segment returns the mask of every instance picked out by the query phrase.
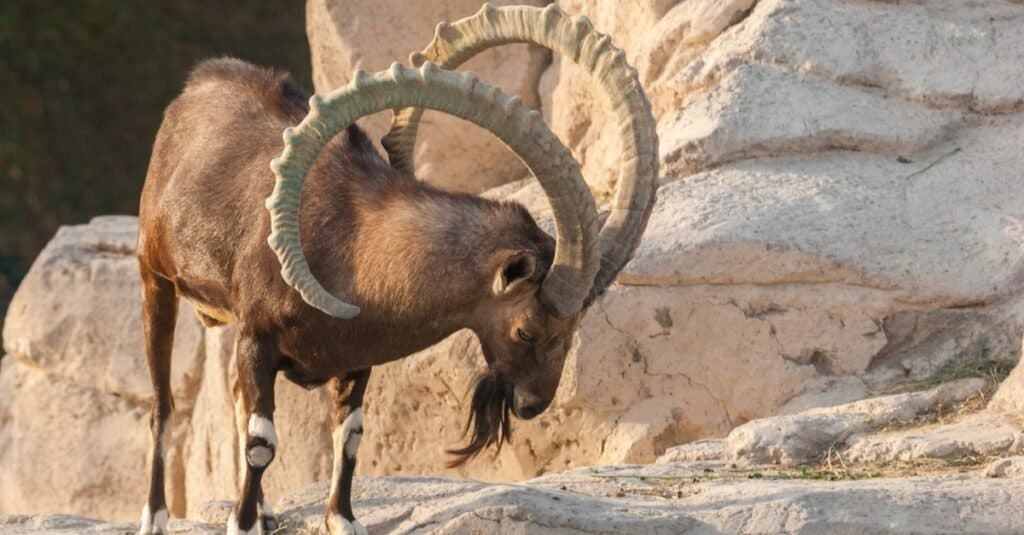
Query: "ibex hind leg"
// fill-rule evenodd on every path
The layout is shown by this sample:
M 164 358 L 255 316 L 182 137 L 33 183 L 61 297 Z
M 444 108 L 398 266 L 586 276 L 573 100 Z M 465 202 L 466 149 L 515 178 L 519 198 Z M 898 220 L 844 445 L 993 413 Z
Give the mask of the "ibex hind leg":
M 332 380 L 330 384 L 335 410 L 334 428 L 332 433 L 334 453 L 333 474 L 325 522 L 328 532 L 332 535 L 366 535 L 366 530 L 355 518 L 351 506 L 351 492 L 357 452 L 363 432 L 363 399 L 370 375 L 370 369 L 365 369 L 345 377 Z
M 168 515 L 165 493 L 165 460 L 167 431 L 173 409 L 173 402 L 170 385 L 171 357 L 178 304 L 173 283 L 143 268 L 140 272 L 142 281 L 142 313 L 145 349 L 149 366 L 153 390 L 153 395 L 150 428 L 152 443 L 150 473 L 151 473 L 149 494 L 141 515 L 139 534 L 144 535 L 165 533 Z
M 244 482 L 248 471 L 247 451 L 249 413 L 243 400 L 241 390 L 236 376 L 233 386 L 233 397 L 235 413 L 235 419 L 238 443 L 237 445 L 239 474 L 237 479 L 239 486 Z M 277 517 L 273 511 L 266 503 L 261 488 L 257 509 L 260 522 L 264 533 L 273 533 L 280 526 Z
M 263 474 L 276 456 L 277 438 L 273 422 L 274 402 L 274 383 L 276 376 L 278 356 L 273 340 L 265 339 L 240 325 L 235 346 L 235 353 L 238 382 L 236 387 L 242 403 L 237 412 L 246 426 L 238 432 L 245 439 L 239 443 L 244 448 L 240 460 L 244 463 L 245 471 L 243 475 L 238 504 L 228 519 L 227 534 L 263 534 L 267 532 L 264 515 L 270 513 L 262 505 L 263 497 L 261 482 Z

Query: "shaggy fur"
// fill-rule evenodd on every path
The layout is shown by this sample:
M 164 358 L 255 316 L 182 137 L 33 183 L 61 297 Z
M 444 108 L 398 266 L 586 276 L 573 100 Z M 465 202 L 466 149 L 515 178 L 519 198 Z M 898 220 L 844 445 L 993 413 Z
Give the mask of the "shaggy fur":
M 511 387 L 497 373 L 489 372 L 478 378 L 474 387 L 470 410 L 464 431 L 470 436 L 469 444 L 461 448 L 446 450 L 455 457 L 446 463 L 447 467 L 454 468 L 474 457 L 484 449 L 493 445 L 495 446 L 495 456 L 499 453 L 503 444 L 511 440 Z
M 161 437 L 171 411 L 170 360 L 178 297 L 188 300 L 206 325 L 235 323 L 239 421 L 257 416 L 273 423 L 275 377 L 279 372 L 308 389 L 331 381 L 338 424 L 361 406 L 371 368 L 425 349 L 461 329 L 469 328 L 478 336 L 489 370 L 475 387 L 470 418 L 472 433 L 468 446 L 454 450 L 457 463 L 464 462 L 486 447 L 504 443 L 510 436 L 510 414 L 529 419 L 547 407 L 557 387 L 568 348 L 583 311 L 567 319 L 554 316 L 538 300 L 538 290 L 550 266 L 556 244 L 520 205 L 439 190 L 389 166 L 360 128 L 351 126 L 328 144 L 307 176 L 299 215 L 301 242 L 312 272 L 329 291 L 360 307 L 361 313 L 351 321 L 330 317 L 307 305 L 280 277 L 280 264 L 268 245 L 269 216 L 264 204 L 275 183 L 268 163 L 282 151 L 282 130 L 300 122 L 307 112 L 306 98 L 284 74 L 231 59 L 205 61 L 193 71 L 182 94 L 169 105 L 157 136 L 140 202 L 138 256 L 143 288 L 143 317 L 147 353 L 155 390 L 152 436 Z M 250 435 L 243 427 L 239 443 L 260 455 L 249 457 L 236 511 L 240 529 L 247 530 L 263 516 L 256 504 L 261 498 L 262 459 L 271 464 L 277 446 Z M 355 459 L 345 457 L 328 505 L 328 518 L 339 515 L 351 522 L 350 491 Z M 151 472 L 150 511 L 165 509 L 163 454 L 155 447 Z

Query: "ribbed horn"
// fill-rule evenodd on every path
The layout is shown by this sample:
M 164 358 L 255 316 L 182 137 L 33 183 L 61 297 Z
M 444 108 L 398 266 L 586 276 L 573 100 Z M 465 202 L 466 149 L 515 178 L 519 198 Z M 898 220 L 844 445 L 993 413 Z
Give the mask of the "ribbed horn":
M 310 111 L 300 124 L 284 131 L 285 151 L 270 163 L 277 180 L 274 190 L 265 203 L 271 215 L 271 231 L 268 242 L 281 261 L 283 279 L 298 291 L 307 303 L 332 316 L 352 319 L 360 309 L 328 293 L 311 273 L 300 244 L 298 214 L 302 187 L 310 167 L 331 138 L 361 117 L 383 110 L 413 106 L 441 111 L 474 123 L 490 131 L 512 149 L 539 180 L 556 210 L 557 245 L 553 265 L 547 280 L 549 303 L 558 314 L 567 315 L 579 310 L 587 296 L 574 281 L 594 276 L 596 265 L 597 216 L 593 199 L 570 152 L 546 126 L 537 112 L 529 109 L 516 97 L 509 97 L 496 88 L 478 81 L 472 73 L 458 73 L 441 70 L 428 61 L 418 69 L 407 69 L 395 62 L 390 69 L 373 74 L 357 71 L 350 83 L 322 98 L 315 96 L 310 99 Z
M 437 26 L 433 39 L 424 50 L 411 56 L 414 66 L 428 60 L 445 69 L 454 69 L 483 50 L 500 45 L 523 42 L 534 43 L 560 53 L 588 71 L 601 89 L 606 103 L 613 111 L 619 124 L 622 152 L 616 193 L 609 216 L 600 232 L 600 268 L 594 280 L 586 279 L 578 283 L 590 286 L 587 304 L 605 291 L 636 250 L 654 205 L 659 165 L 656 127 L 649 102 L 640 84 L 636 70 L 626 62 L 624 52 L 612 45 L 609 37 L 595 31 L 586 16 L 570 17 L 554 3 L 542 8 L 523 6 L 494 7 L 485 3 L 478 13 L 453 23 L 442 23 Z M 382 140 L 393 166 L 410 172 L 414 170 L 414 148 L 422 109 L 407 108 L 396 113 L 390 131 Z

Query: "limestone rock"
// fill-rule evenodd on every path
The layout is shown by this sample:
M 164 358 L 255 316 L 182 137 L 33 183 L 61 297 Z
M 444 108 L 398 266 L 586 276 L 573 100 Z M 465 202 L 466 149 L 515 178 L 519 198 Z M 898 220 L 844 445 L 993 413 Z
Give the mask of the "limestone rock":
M 704 439 L 669 448 L 656 460 L 657 464 L 681 463 L 699 461 L 712 461 L 725 459 L 727 443 L 725 439 Z
M 891 299 L 939 307 L 959 303 L 987 303 L 1014 290 L 1024 267 L 1020 244 L 1024 243 L 1024 226 L 1012 207 L 1024 201 L 1024 192 L 1011 177 L 1024 174 L 1024 161 L 1018 149 L 1023 120 L 1018 117 L 991 121 L 989 125 L 963 131 L 956 141 L 910 157 L 921 164 L 907 165 L 892 157 L 846 152 L 828 152 L 812 159 L 795 157 L 743 161 L 666 185 L 659 190 L 659 200 L 640 249 L 619 280 L 627 284 L 843 284 L 895 292 Z M 921 175 L 909 176 L 947 153 L 951 155 Z M 958 147 L 970 147 L 951 154 Z
M 678 458 L 709 462 L 721 451 L 756 462 L 795 460 L 886 419 L 906 417 L 931 404 L 969 394 L 971 381 L 894 399 L 857 401 L 898 381 L 925 379 L 947 363 L 984 353 L 992 358 L 1017 359 L 1024 327 L 1024 304 L 1018 294 L 1024 275 L 1022 112 L 1023 6 L 1018 2 L 857 2 L 793 0 L 642 0 L 568 0 L 560 3 L 571 13 L 586 13 L 636 64 L 659 123 L 663 177 L 654 214 L 636 257 L 584 319 L 553 406 L 535 421 L 514 423 L 515 440 L 495 458 L 485 455 L 455 471 L 444 470 L 444 448 L 460 444 L 468 388 L 484 364 L 473 335 L 461 332 L 431 349 L 376 369 L 370 383 L 360 474 L 445 474 L 495 481 L 519 480 L 581 466 L 652 461 L 672 446 L 710 437 L 720 439 L 674 450 Z M 133 220 L 102 218 L 87 226 L 64 228 L 38 260 L 11 305 L 4 332 L 7 353 L 0 372 L 0 466 L 18 468 L 0 471 L 0 511 L 61 510 L 123 520 L 135 519 L 144 489 L 149 383 L 140 337 Z M 575 500 L 568 521 L 597 531 L 602 526 L 671 530 L 696 520 L 724 531 L 868 531 L 883 524 L 892 531 L 958 529 L 999 532 L 1009 514 L 973 513 L 1019 499 L 975 482 L 919 480 L 912 483 L 863 482 L 826 488 L 776 481 L 749 495 L 746 488 L 713 485 L 704 490 L 710 508 L 689 516 L 656 512 L 650 525 L 631 513 L 616 521 Z M 172 512 L 197 511 L 205 500 L 233 499 L 239 469 L 231 394 L 231 330 L 202 331 L 183 304 L 174 359 L 178 410 L 172 450 Z M 478 2 L 359 4 L 330 0 L 307 0 L 308 24 L 317 89 L 327 91 L 346 81 L 353 68 L 380 69 L 427 44 L 436 21 L 457 19 L 478 10 Z M 466 68 L 541 107 L 552 126 L 582 162 L 585 176 L 603 202 L 614 185 L 618 154 L 615 126 L 583 73 L 561 57 L 541 76 L 546 56 L 519 45 L 491 51 Z M 270 500 L 327 476 L 331 459 L 326 392 L 306 392 L 282 380 L 278 385 L 280 454 L 266 476 Z M 413 530 L 412 514 L 437 528 L 492 530 L 500 510 L 507 529 L 564 525 L 539 505 L 552 495 L 524 497 L 518 487 L 409 482 L 408 492 L 460 492 L 481 504 L 481 518 L 465 512 L 455 501 L 397 508 L 374 524 L 380 529 Z M 441 186 L 476 191 L 524 176 L 518 161 L 484 133 L 430 116 L 419 151 L 420 175 Z M 546 224 L 550 208 L 530 180 L 490 193 L 522 201 Z M 890 451 L 932 455 L 960 439 L 936 430 L 926 446 L 904 434 Z M 1024 411 L 1020 366 L 992 401 L 993 411 Z M 61 487 L 45 478 L 26 480 L 39 452 L 60 457 Z M 111 472 L 110 496 L 74 502 L 96 479 L 96 462 Z M 977 451 L 1012 451 L 1013 427 L 998 427 Z M 394 491 L 387 480 L 370 480 L 365 497 Z M 379 138 L 389 118 L 373 117 L 365 125 Z M 30 510 L 25 497 L 45 490 L 47 500 Z M 87 440 L 95 428 L 105 432 L 104 443 Z M 495 506 L 504 497 L 522 505 Z
M 193 412 L 188 424 L 188 435 L 185 442 L 184 483 L 186 490 L 188 515 L 196 518 L 203 503 L 208 501 L 234 499 L 240 487 L 241 461 L 236 433 L 232 388 L 236 374 L 233 356 L 234 331 L 229 328 L 207 328 L 204 343 L 205 356 L 201 383 L 195 395 Z M 273 477 L 273 473 L 268 471 L 265 481 Z
M 48 514 L 36 516 L 22 515 L 0 516 L 0 532 L 12 535 L 75 535 L 79 534 L 110 535 L 123 535 L 127 533 L 135 533 L 138 529 L 137 524 L 112 524 L 93 519 L 61 514 Z M 168 523 L 167 528 L 168 534 L 197 535 L 217 535 L 224 532 L 222 527 L 191 521 L 171 518 Z
M 147 460 L 150 448 L 149 418 L 151 385 L 142 342 L 140 286 L 134 250 L 137 230 L 135 217 L 98 217 L 87 225 L 63 227 L 43 250 L 15 294 L 4 325 L 4 340 L 7 352 L 0 375 L 0 443 L 0 463 L 7 468 L 0 473 L 0 511 L 35 512 L 59 511 L 128 520 L 137 518 L 148 486 Z M 168 500 L 172 513 L 185 513 L 181 445 L 202 363 L 202 331 L 190 308 L 184 303 L 179 310 L 172 370 L 172 388 L 177 401 L 168 448 Z
M 662 154 L 673 170 L 685 173 L 737 157 L 841 148 L 873 152 L 909 151 L 924 148 L 943 137 L 944 130 L 957 127 L 964 113 L 998 114 L 1019 110 L 1024 101 L 1020 73 L 1009 67 L 1024 59 L 1024 40 L 1014 29 L 1024 19 L 1019 7 L 1004 2 L 961 4 L 917 4 L 818 2 L 776 0 L 758 2 L 746 19 L 721 35 L 708 52 L 666 81 L 664 90 L 688 100 L 685 112 L 663 118 Z M 703 108 L 713 112 L 702 121 L 699 110 Z M 746 130 L 731 130 L 748 120 Z M 763 83 L 773 87 L 756 92 Z
M 997 532 L 1013 529 L 1016 515 L 1024 510 L 1024 502 L 1011 481 L 950 476 L 830 483 L 742 480 L 687 485 L 673 482 L 689 480 L 689 467 L 612 467 L 555 475 L 521 485 L 489 485 L 475 482 L 435 478 L 357 478 L 354 512 L 369 531 L 397 533 L 527 532 L 532 533 L 682 533 L 711 531 L 734 533 L 820 533 L 944 533 L 954 526 L 966 532 Z M 279 503 L 289 529 L 299 531 L 322 526 L 322 503 L 327 487 L 320 483 Z M 649 482 L 636 492 L 606 493 L 609 483 L 616 489 L 625 480 Z M 680 498 L 674 493 L 679 484 L 692 490 Z M 657 490 L 672 489 L 671 498 L 661 497 Z
M 1009 375 L 1001 384 L 990 403 L 990 409 L 998 411 L 1004 411 L 1017 414 L 1024 414 L 1024 358 L 1014 368 Z
M 985 474 L 987 477 L 1000 478 L 1024 478 L 1024 457 L 1020 456 L 999 459 L 991 463 L 986 467 Z
M 843 454 L 845 461 L 856 463 L 884 464 L 896 461 L 910 461 L 922 459 L 937 459 L 986 458 L 1024 453 L 1024 419 L 1008 415 L 986 412 L 972 415 L 960 421 L 944 425 L 933 425 L 885 433 L 860 435 L 851 437 Z
M 147 363 L 143 352 L 140 297 L 141 293 L 135 249 L 137 234 L 137 218 L 124 216 L 95 217 L 88 225 L 62 227 L 37 258 L 15 294 L 4 323 L 4 341 L 6 353 L 29 365 L 78 384 L 102 390 L 139 402 L 149 400 L 151 389 Z M 179 310 L 173 357 L 173 393 L 186 403 L 200 364 L 201 328 L 188 304 L 184 303 Z M 105 335 L 116 327 L 119 336 Z
M 23 364 L 17 357 L 9 356 L 0 361 L 0 460 L 5 468 L 0 473 L 0 511 L 26 513 L 65 511 L 77 514 L 101 515 L 105 518 L 127 520 L 138 517 L 148 485 L 147 457 L 150 443 L 148 428 L 149 408 L 99 389 L 84 387 Z
M 358 68 L 372 72 L 385 69 L 394 61 L 407 64 L 410 53 L 421 51 L 431 40 L 436 25 L 443 21 L 452 22 L 475 13 L 483 3 L 478 0 L 446 0 L 439 2 L 410 2 L 395 0 L 368 3 L 343 0 L 307 0 L 307 28 L 313 65 L 314 84 L 318 93 L 326 93 L 350 81 L 353 71 Z M 416 151 L 417 177 L 441 187 L 463 191 L 477 192 L 526 176 L 528 172 L 515 155 L 493 136 L 474 125 L 437 112 L 426 112 Z M 509 94 L 518 94 L 525 104 L 536 109 L 540 107 L 538 84 L 541 73 L 547 65 L 549 54 L 539 47 L 518 44 L 487 50 L 460 69 L 472 71 L 484 82 L 499 87 Z M 388 131 L 391 114 L 377 114 L 360 122 L 375 142 Z M 544 5 L 542 0 L 500 0 L 491 3 L 496 5 L 511 4 Z
M 720 33 L 742 17 L 754 0 L 698 0 L 683 2 L 667 0 L 644 0 L 636 2 L 621 2 L 614 0 L 562 0 L 557 3 L 568 13 L 586 15 L 599 31 L 609 35 L 616 46 L 624 50 L 627 58 L 640 71 L 640 79 L 651 101 L 655 117 L 659 120 L 664 112 L 677 109 L 681 103 L 673 100 L 674 95 L 662 94 L 656 81 L 663 77 L 669 77 L 704 51 Z M 583 174 L 594 190 L 605 198 L 615 187 L 621 150 L 618 139 L 618 127 L 602 96 L 595 96 L 596 86 L 586 73 L 569 59 L 556 55 L 541 83 L 545 116 L 554 131 L 567 145 L 581 163 Z
M 873 398 L 835 407 L 815 409 L 792 415 L 779 416 L 753 421 L 733 429 L 727 440 L 727 458 L 747 464 L 782 464 L 791 465 L 814 460 L 829 446 L 841 443 L 854 434 L 867 431 L 895 421 L 909 421 L 919 413 L 941 404 L 955 403 L 975 394 L 987 385 L 984 379 L 969 378 L 953 381 L 930 390 Z
M 356 478 L 353 511 L 371 533 L 629 533 L 866 533 L 906 534 L 962 532 L 973 533 L 1013 533 L 1024 510 L 1024 499 L 1015 480 L 985 478 L 970 474 L 840 482 L 777 481 L 740 478 L 691 483 L 691 474 L 705 472 L 697 465 L 659 465 L 606 467 L 554 475 L 518 485 L 497 485 L 443 478 Z M 82 517 L 55 516 L 0 516 L 0 531 L 22 535 L 78 533 L 114 534 L 133 531 L 132 524 L 106 524 Z M 282 516 L 281 534 L 321 533 L 326 483 L 318 483 L 291 495 L 276 505 Z M 172 519 L 170 533 L 206 534 L 219 532 L 220 526 Z

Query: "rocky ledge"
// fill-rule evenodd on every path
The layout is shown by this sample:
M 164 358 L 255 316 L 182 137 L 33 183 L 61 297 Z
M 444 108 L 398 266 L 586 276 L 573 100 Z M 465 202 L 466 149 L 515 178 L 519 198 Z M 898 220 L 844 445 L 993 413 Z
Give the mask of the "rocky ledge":
M 885 533 L 1007 533 L 1017 529 L 1024 514 L 1020 457 L 999 462 L 1016 468 L 995 479 L 981 471 L 902 478 L 871 478 L 835 481 L 815 480 L 817 473 L 792 473 L 774 468 L 764 470 L 734 469 L 723 463 L 699 462 L 588 468 L 535 479 L 523 484 L 491 484 L 459 479 L 418 477 L 365 477 L 356 479 L 355 511 L 371 533 L 824 533 L 838 534 Z M 71 533 L 120 534 L 136 530 L 133 524 L 112 524 L 66 515 L 0 517 L 0 532 L 15 534 Z M 322 481 L 281 500 L 279 533 L 320 534 L 327 483 Z M 206 534 L 223 532 L 223 523 L 217 516 L 223 509 L 213 505 L 204 509 L 205 521 L 171 520 L 170 533 Z

